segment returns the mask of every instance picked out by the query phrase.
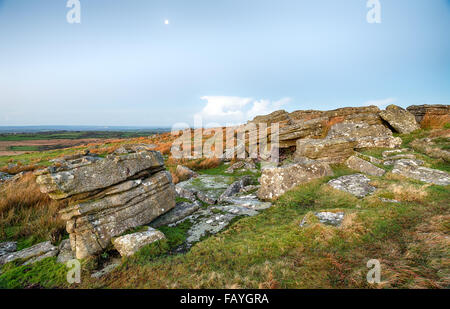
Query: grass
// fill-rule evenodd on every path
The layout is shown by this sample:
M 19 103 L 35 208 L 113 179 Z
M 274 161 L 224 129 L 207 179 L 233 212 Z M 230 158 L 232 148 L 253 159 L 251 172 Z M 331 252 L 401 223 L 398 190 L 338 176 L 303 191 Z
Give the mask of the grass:
M 145 247 L 133 257 L 124 259 L 120 267 L 100 280 L 91 279 L 87 271 L 83 272 L 81 288 L 448 288 L 450 284 L 450 272 L 448 268 L 450 207 L 450 187 L 428 185 L 390 173 L 380 177 L 369 177 L 377 192 L 361 200 L 351 195 L 331 188 L 325 183 L 331 179 L 356 172 L 342 165 L 333 165 L 334 176 L 321 179 L 297 187 L 283 195 L 273 206 L 254 217 L 245 217 L 233 222 L 225 231 L 211 236 L 196 244 L 185 254 L 174 253 L 174 249 L 184 242 L 190 223 L 186 221 L 178 226 L 160 228 L 167 238 Z M 0 281 L 0 287 L 29 287 L 37 284 L 43 287 L 65 287 L 62 270 L 52 258 L 25 268 L 17 264 L 4 266 Z M 317 211 L 342 211 L 346 214 L 342 226 L 337 228 L 320 224 L 312 218 Z M 367 269 L 366 264 L 369 259 L 378 259 L 382 264 L 381 285 L 369 285 L 366 280 Z M 227 165 L 220 165 L 198 172 L 210 175 L 224 175 Z M 414 139 L 427 135 L 428 131 L 421 131 L 402 137 L 406 145 Z M 395 199 L 400 203 L 383 203 L 380 197 Z M 311 219 L 306 227 L 300 228 L 300 224 L 305 216 Z M 382 150 L 376 149 L 366 154 L 380 157 Z M 2 223 L 2 227 L 26 225 L 24 220 L 19 224 Z M 449 166 L 430 158 L 427 164 L 443 164 L 443 169 Z M 36 211 L 35 207 L 28 206 L 36 203 L 25 203 L 24 209 L 30 208 Z M 49 224 L 43 224 L 43 234 L 48 231 Z

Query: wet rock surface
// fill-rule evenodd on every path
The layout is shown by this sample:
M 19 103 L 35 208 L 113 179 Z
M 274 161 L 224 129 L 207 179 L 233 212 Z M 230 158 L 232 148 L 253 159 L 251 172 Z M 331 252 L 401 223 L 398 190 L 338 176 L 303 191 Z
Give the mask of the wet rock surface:
M 374 192 L 377 189 L 369 184 L 370 180 L 369 178 L 362 174 L 356 174 L 352 175 L 348 175 L 337 178 L 332 180 L 327 183 L 334 188 L 351 194 L 359 198 L 362 198 Z
M 401 175 L 405 177 L 414 179 L 428 183 L 445 186 L 450 184 L 450 174 L 446 172 L 421 166 L 414 160 L 401 159 L 394 162 L 394 168 L 392 173 Z

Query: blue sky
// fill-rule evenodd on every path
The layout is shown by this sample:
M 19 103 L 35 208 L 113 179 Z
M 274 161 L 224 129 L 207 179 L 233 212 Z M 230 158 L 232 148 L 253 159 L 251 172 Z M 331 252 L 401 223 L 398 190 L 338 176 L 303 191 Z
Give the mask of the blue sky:
M 212 122 L 227 123 L 244 121 L 256 114 L 282 108 L 291 111 L 301 109 L 332 109 L 347 106 L 359 106 L 371 103 L 383 106 L 391 102 L 404 107 L 415 104 L 450 104 L 450 0 L 380 0 L 382 24 L 368 24 L 366 0 L 275 0 L 81 0 L 81 24 L 69 24 L 66 20 L 66 0 L 0 0 L 0 125 L 113 125 L 170 126 L 177 122 L 193 122 L 194 115 L 203 115 L 205 123 Z

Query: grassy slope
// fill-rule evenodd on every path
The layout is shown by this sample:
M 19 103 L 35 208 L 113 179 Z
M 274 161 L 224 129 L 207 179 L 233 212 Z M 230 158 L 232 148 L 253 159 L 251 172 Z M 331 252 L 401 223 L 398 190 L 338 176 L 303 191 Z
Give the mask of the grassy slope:
M 366 283 L 367 261 L 371 259 L 379 259 L 382 265 L 382 287 L 411 288 L 450 287 L 448 264 L 450 220 L 450 188 L 426 185 L 388 173 L 382 177 L 371 177 L 375 186 L 379 189 L 374 195 L 359 200 L 350 195 L 330 188 L 326 183 L 330 178 L 316 181 L 296 188 L 279 199 L 272 208 L 255 217 L 242 219 L 234 223 L 225 232 L 210 237 L 194 246 L 187 254 L 167 254 L 184 239 L 187 226 L 162 229 L 169 240 L 143 248 L 135 257 L 125 260 L 120 268 L 99 281 L 90 278 L 86 270 L 93 267 L 91 261 L 84 261 L 84 272 L 81 285 L 72 287 L 97 288 L 109 287 L 124 288 L 366 288 L 372 287 Z M 15 264 L 6 266 L 0 276 L 0 287 L 20 287 L 37 285 L 45 287 L 65 287 L 65 273 L 52 257 L 32 266 L 20 267 Z M 347 216 L 341 229 L 313 223 L 304 228 L 298 227 L 304 216 L 311 218 L 311 213 L 319 210 L 344 211 Z M 347 168 L 334 167 L 336 177 L 353 172 Z M 394 198 L 402 202 L 398 204 L 380 202 L 379 197 Z M 223 166 L 205 172 L 211 174 L 222 174 Z M 436 162 L 428 157 L 429 162 Z

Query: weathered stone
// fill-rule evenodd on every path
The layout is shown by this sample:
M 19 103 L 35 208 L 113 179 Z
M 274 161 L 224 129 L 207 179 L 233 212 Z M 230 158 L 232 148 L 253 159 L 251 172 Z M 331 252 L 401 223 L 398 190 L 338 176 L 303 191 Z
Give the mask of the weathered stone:
M 413 160 L 401 159 L 403 160 L 397 160 L 394 165 L 394 170 L 393 168 L 392 173 L 401 175 L 405 177 L 415 179 L 426 183 L 430 183 L 443 186 L 450 185 L 450 174 L 446 172 L 438 170 L 425 167 L 419 165 Z
M 85 162 L 83 158 L 67 162 L 67 164 L 60 167 L 50 167 L 44 172 L 39 172 L 36 181 L 41 187 L 41 191 L 48 194 L 54 199 L 63 199 L 77 194 L 84 193 L 106 188 L 129 179 L 144 171 L 151 173 L 164 169 L 164 161 L 162 156 L 159 152 L 151 151 L 143 151 L 126 155 L 116 156 L 109 155 L 106 159 L 94 161 L 86 160 Z
M 98 271 L 93 273 L 91 276 L 91 278 L 98 279 L 110 273 L 120 266 L 120 260 L 117 260 L 107 265 L 102 269 Z
M 338 190 L 344 191 L 349 193 L 357 197 L 362 198 L 369 194 L 375 192 L 376 188 L 370 185 L 370 179 L 365 176 L 366 175 L 360 174 L 355 174 L 353 175 L 348 175 L 337 178 L 332 180 L 328 182 L 329 185 Z
M 70 235 L 71 248 L 79 259 L 98 254 L 109 245 L 112 237 L 119 235 L 132 228 L 150 223 L 154 219 L 172 209 L 175 205 L 175 190 L 170 173 L 164 170 L 163 158 L 159 152 L 147 151 L 148 145 L 126 145 L 120 152 L 124 154 L 109 155 L 106 159 L 95 159 L 83 157 L 75 157 L 60 166 L 53 166 L 42 172 L 38 173 L 37 181 L 41 186 L 41 191 L 49 193 L 50 197 L 57 199 L 71 197 L 70 206 L 60 211 L 62 219 L 67 221 L 66 228 Z
M 162 171 L 142 180 L 132 180 L 113 186 L 102 192 L 100 198 L 95 196 L 88 200 L 61 210 L 62 218 L 67 221 L 67 230 L 71 235 L 72 248 L 76 251 L 77 258 L 82 258 L 99 253 L 107 247 L 112 237 L 119 235 L 131 228 L 147 224 L 156 218 L 170 210 L 175 206 L 175 193 L 170 174 L 166 171 Z
M 279 144 L 280 148 L 287 148 L 292 146 L 296 146 L 297 140 L 305 138 L 318 138 L 323 137 L 326 125 L 328 118 L 319 118 L 305 121 L 295 121 L 290 125 L 285 127 L 281 127 L 279 131 Z
M 328 164 L 320 162 L 311 162 L 313 163 L 301 164 L 292 164 L 280 167 L 262 169 L 262 174 L 260 179 L 261 187 L 258 192 L 258 197 L 263 200 L 268 200 L 275 199 L 279 197 L 289 190 L 300 184 L 309 182 L 314 179 L 334 175 Z
M 381 201 L 385 203 L 401 203 L 397 200 L 384 198 L 380 198 Z
M 416 120 L 414 115 L 407 111 L 402 108 L 395 105 L 391 105 L 386 108 L 385 112 L 381 110 L 380 115 L 385 121 L 389 123 L 389 125 L 399 133 L 406 134 L 410 133 L 420 128 Z
M 118 250 L 121 256 L 132 256 L 137 252 L 143 247 L 150 244 L 165 238 L 165 235 L 161 232 L 155 229 L 148 227 L 147 231 L 130 234 L 123 236 L 117 238 L 113 240 L 114 247 Z
M 411 151 L 407 148 L 402 148 L 404 149 L 399 149 L 389 150 L 382 152 L 382 157 L 385 158 L 392 157 L 390 156 L 401 154 L 405 152 Z
M 433 145 L 433 140 L 421 139 L 419 140 L 415 140 L 410 144 L 413 149 L 419 152 L 421 152 L 433 158 L 440 159 L 442 159 L 447 162 L 450 162 L 450 151 L 445 150 Z M 448 136 L 446 140 L 449 140 Z
M 44 259 L 57 256 L 58 252 L 58 250 L 53 250 L 39 256 L 33 257 L 26 261 L 23 265 L 26 265 L 33 264 L 40 261 L 44 260 Z
M 11 241 L 13 242 L 4 242 L 0 243 L 0 257 L 1 257 L 7 254 L 15 252 L 17 249 L 17 242 Z
M 391 131 L 383 125 L 379 124 L 358 123 L 353 123 L 346 122 L 342 123 L 338 123 L 332 126 L 328 132 L 327 139 L 343 139 L 356 142 L 355 149 L 375 148 L 395 148 L 401 145 L 402 141 L 401 138 L 394 137 Z
M 244 159 L 248 157 L 248 153 L 247 153 L 245 144 L 243 143 L 241 143 L 236 146 L 225 150 L 225 151 L 222 158 L 223 158 L 224 161 L 230 161 L 234 158 Z
M 341 225 L 343 221 L 344 217 L 344 212 L 339 212 L 335 213 L 331 212 L 318 212 L 313 215 L 319 220 L 320 223 L 337 227 Z M 309 224 L 307 218 L 307 216 L 305 216 L 300 224 L 300 227 L 303 227 Z
M 0 182 L 6 181 L 11 179 L 13 176 L 9 174 L 1 172 L 0 173 Z
M 154 220 L 151 224 L 152 228 L 157 228 L 178 222 L 189 216 L 200 209 L 201 204 L 199 202 L 189 203 L 183 202 L 178 204 L 172 210 Z
M 252 177 L 248 176 L 244 176 L 239 180 L 231 184 L 221 195 L 218 201 L 222 201 L 240 192 L 246 186 L 251 184 L 253 180 Z
M 193 202 L 197 201 L 196 200 L 195 191 L 184 188 L 177 184 L 175 187 L 177 197 L 187 199 Z
M 181 175 L 186 178 L 184 179 L 189 179 L 193 177 L 197 177 L 198 175 L 197 173 L 186 167 L 181 165 L 178 165 L 176 169 L 176 173 L 177 175 Z
M 65 263 L 70 260 L 75 259 L 75 255 L 72 249 L 69 238 L 67 239 L 62 241 L 58 248 L 59 248 L 59 253 L 57 257 L 57 262 L 60 263 Z
M 385 174 L 385 170 L 382 169 L 374 165 L 367 161 L 362 159 L 355 156 L 352 156 L 346 161 L 346 165 L 350 168 L 357 171 L 368 175 L 377 176 L 382 176 Z
M 225 172 L 226 173 L 233 173 L 237 170 L 246 170 L 246 171 L 250 170 L 254 170 L 256 169 L 256 165 L 252 159 L 251 158 L 247 158 L 247 159 L 239 161 L 231 165 Z
M 58 252 L 58 248 L 54 246 L 48 241 L 47 241 L 22 250 L 17 252 L 8 253 L 0 257 L 0 265 L 1 265 L 20 259 L 26 260 L 49 254 L 51 254 L 47 256 L 55 256 Z M 36 261 L 38 260 L 34 260 L 34 262 Z
M 273 123 L 280 123 L 287 122 L 290 120 L 289 115 L 290 114 L 283 110 L 279 110 L 272 113 L 268 115 L 260 116 L 256 116 L 251 122 L 256 124 L 263 123 L 264 123 L 269 125 Z
M 370 162 L 370 163 L 377 164 L 383 164 L 383 160 L 370 156 L 362 154 L 363 153 L 356 153 L 356 154 L 358 157 Z
M 206 204 L 213 205 L 217 203 L 217 199 L 207 193 L 201 192 L 202 191 L 197 191 L 196 194 L 197 199 Z
M 407 108 L 408 111 L 415 116 L 416 120 L 422 127 L 427 128 L 441 128 L 446 124 L 450 122 L 450 105 L 415 105 Z
M 341 163 L 351 156 L 354 152 L 353 148 L 356 146 L 356 142 L 343 139 L 301 139 L 297 141 L 297 146 L 295 156 L 297 158 L 302 158 L 304 157 L 321 162 L 324 162 L 330 164 L 337 163 Z

